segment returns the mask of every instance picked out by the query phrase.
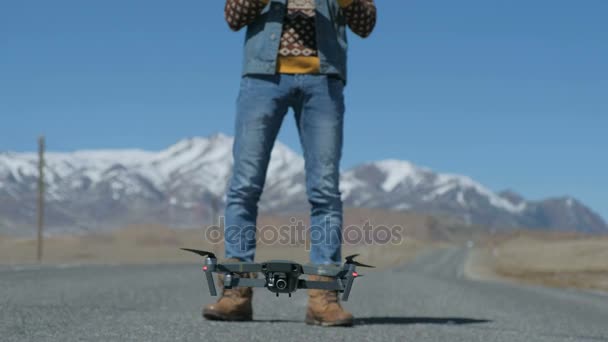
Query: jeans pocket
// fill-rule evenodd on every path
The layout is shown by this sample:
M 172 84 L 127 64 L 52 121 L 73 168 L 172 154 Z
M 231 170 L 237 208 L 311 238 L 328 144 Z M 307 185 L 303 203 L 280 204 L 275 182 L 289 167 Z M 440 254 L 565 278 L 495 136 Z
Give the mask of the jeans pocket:
M 345 83 L 339 76 L 335 75 L 327 75 L 327 82 L 328 92 L 331 98 L 339 103 L 341 108 L 345 107 L 344 106 L 344 93 Z
M 339 85 L 342 89 L 345 87 L 345 83 L 344 81 L 339 75 L 335 74 L 329 74 L 327 75 L 328 79 L 328 83 L 330 83 L 330 86 Z

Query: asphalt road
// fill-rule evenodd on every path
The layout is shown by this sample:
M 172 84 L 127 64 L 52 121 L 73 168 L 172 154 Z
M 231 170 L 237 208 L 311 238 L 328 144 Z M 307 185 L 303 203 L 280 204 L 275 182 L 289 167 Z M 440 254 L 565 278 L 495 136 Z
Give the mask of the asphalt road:
M 0 341 L 300 341 L 304 340 L 359 341 L 553 341 L 608 341 L 608 297 L 604 295 L 506 284 L 477 282 L 464 279 L 462 273 L 466 250 L 450 249 L 421 255 L 415 262 L 397 269 L 372 272 L 357 280 L 346 307 L 357 316 L 356 326 L 352 328 L 326 328 L 306 326 L 303 322 L 307 297 L 304 291 L 296 293 L 293 298 L 277 298 L 264 289 L 256 290 L 254 301 L 254 323 L 224 323 L 203 321 L 200 316 L 201 304 L 211 302 L 198 265 L 50 267 L 0 270 Z

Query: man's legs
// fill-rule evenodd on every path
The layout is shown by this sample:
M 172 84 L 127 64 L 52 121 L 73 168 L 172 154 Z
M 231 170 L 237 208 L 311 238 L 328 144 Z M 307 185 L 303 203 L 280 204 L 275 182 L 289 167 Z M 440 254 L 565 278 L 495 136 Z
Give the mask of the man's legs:
M 310 259 L 313 264 L 341 264 L 342 222 L 342 208 L 341 195 L 339 189 L 340 164 L 343 135 L 343 121 L 344 111 L 343 84 L 341 80 L 327 75 L 296 75 L 296 85 L 301 91 L 294 107 L 295 115 L 305 159 L 306 185 L 308 198 L 311 205 L 311 225 L 310 234 L 311 248 Z
M 225 257 L 250 262 L 254 260 L 256 240 L 256 222 L 258 210 L 258 202 L 264 186 L 266 174 L 271 152 L 283 119 L 288 109 L 291 88 L 290 83 L 291 79 L 282 75 L 255 75 L 242 78 L 237 104 L 237 111 L 233 152 L 234 163 L 232 175 L 227 193 L 227 202 L 225 212 Z
M 255 256 L 257 207 L 264 184 L 271 152 L 282 121 L 288 109 L 291 79 L 280 75 L 270 76 L 256 76 L 242 78 L 237 104 L 237 110 L 235 138 L 233 149 L 234 166 L 227 195 L 227 203 L 225 213 L 225 256 L 229 262 L 246 261 L 252 262 Z M 203 310 L 203 316 L 210 320 L 235 321 L 248 321 L 252 319 L 252 296 L 253 292 L 251 288 L 240 288 L 224 289 L 223 284 L 223 276 L 219 277 L 222 292 L 222 296 L 216 303 L 205 306 Z M 240 273 L 241 277 L 250 278 L 257 277 L 256 273 Z
M 300 88 L 300 96 L 294 108 L 305 160 L 307 193 L 311 207 L 311 227 L 310 232 L 311 248 L 310 259 L 313 264 L 340 264 L 341 258 L 342 203 L 339 188 L 339 168 L 343 138 L 344 97 L 343 92 L 344 85 L 341 80 L 325 75 L 301 75 L 296 83 Z M 336 326 L 349 326 L 353 324 L 353 316 L 340 305 L 337 291 L 308 289 L 309 297 L 305 322 L 311 325 Z M 334 278 L 311 275 L 309 281 L 332 281 Z

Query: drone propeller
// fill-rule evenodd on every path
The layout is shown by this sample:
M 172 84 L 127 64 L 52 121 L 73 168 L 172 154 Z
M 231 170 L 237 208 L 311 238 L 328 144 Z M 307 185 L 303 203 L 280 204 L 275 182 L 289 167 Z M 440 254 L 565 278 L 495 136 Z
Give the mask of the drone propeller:
M 199 255 L 203 257 L 208 256 L 209 258 L 216 259 L 216 257 L 214 253 L 209 252 L 200 250 L 185 248 L 181 248 L 182 250 L 191 252 Z
M 356 254 L 348 256 L 344 259 L 346 259 L 346 264 L 352 264 L 356 266 L 363 267 L 371 268 L 375 268 L 375 266 L 367 265 L 354 260 L 354 258 L 358 256 L 360 254 Z

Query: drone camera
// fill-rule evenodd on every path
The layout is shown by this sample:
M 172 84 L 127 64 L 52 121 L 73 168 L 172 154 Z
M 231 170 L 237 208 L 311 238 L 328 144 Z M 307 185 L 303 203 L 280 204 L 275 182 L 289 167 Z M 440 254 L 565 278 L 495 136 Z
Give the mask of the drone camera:
M 280 290 L 285 290 L 283 289 L 287 288 L 287 281 L 284 279 L 277 279 L 275 282 L 275 284 L 276 288 Z
M 267 282 L 267 286 L 272 292 L 279 293 L 290 293 L 296 290 L 297 284 L 297 277 L 287 273 L 279 272 L 268 273 Z
M 279 261 L 272 261 L 263 264 L 262 269 L 266 274 L 266 286 L 270 291 L 278 294 L 281 293 L 291 293 L 297 291 L 298 279 L 301 273 L 301 266 L 295 263 Z

